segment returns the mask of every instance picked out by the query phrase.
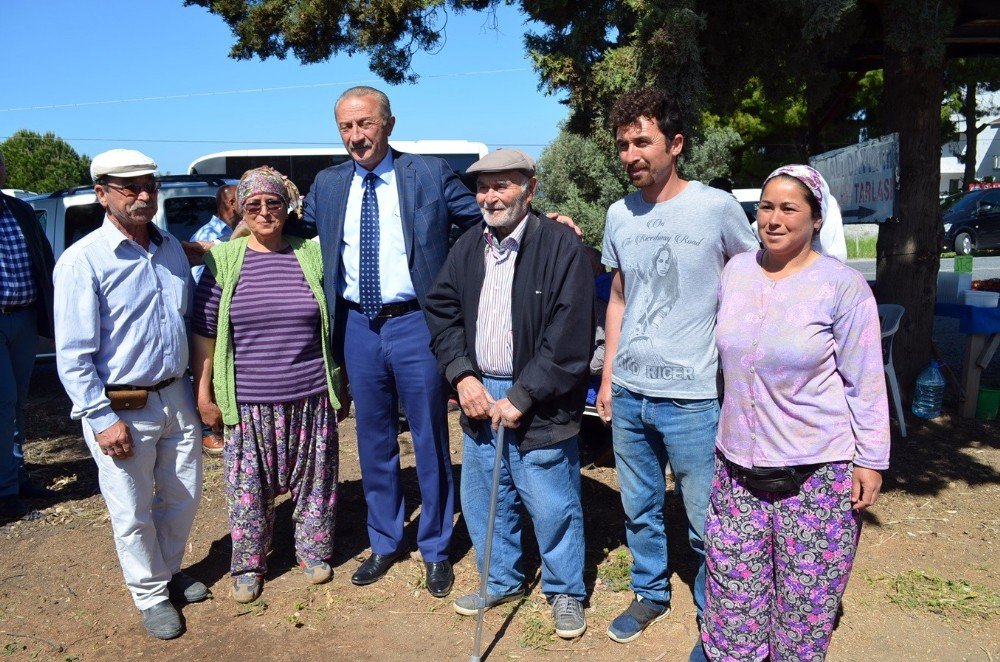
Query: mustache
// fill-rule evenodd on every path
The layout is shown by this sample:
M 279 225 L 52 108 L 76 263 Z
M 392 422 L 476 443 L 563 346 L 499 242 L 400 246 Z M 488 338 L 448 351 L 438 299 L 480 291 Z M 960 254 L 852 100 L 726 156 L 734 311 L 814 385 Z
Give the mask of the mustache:
M 357 142 L 351 142 L 351 147 L 355 149 L 363 148 L 365 149 L 373 147 L 373 142 L 367 138 L 363 141 Z
M 150 208 L 155 208 L 154 205 L 147 201 L 138 200 L 130 206 L 129 205 L 128 212 L 133 212 Z

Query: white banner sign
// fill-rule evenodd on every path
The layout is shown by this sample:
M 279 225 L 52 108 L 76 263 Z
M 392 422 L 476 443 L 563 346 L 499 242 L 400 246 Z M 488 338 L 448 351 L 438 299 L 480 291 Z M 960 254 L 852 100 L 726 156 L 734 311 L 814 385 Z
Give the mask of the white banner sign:
M 844 223 L 869 223 L 882 222 L 895 215 L 895 207 L 898 188 L 899 156 L 898 134 L 894 133 L 884 137 L 821 154 L 810 158 L 810 165 L 820 172 L 827 181 L 842 210 Z

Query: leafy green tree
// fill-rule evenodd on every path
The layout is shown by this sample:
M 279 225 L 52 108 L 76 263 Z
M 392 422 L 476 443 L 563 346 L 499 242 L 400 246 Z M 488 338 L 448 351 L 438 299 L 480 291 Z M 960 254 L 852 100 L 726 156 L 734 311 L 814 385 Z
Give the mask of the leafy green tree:
M 694 179 L 706 182 L 716 177 L 724 177 L 731 178 L 736 160 L 736 153 L 743 145 L 743 139 L 734 128 L 709 124 L 700 133 L 691 137 L 686 143 L 680 159 L 679 170 L 686 179 Z
M 47 192 L 90 183 L 89 168 L 91 159 L 85 155 L 80 155 L 67 143 L 50 132 L 43 135 L 22 128 L 0 144 L 0 150 L 3 154 L 8 177 L 8 186 L 38 192 Z
M 712 134 L 736 150 L 733 133 L 712 133 L 713 126 L 734 131 L 744 143 L 735 172 L 738 178 L 744 168 L 757 174 L 774 164 L 794 159 L 890 132 L 900 133 L 899 222 L 882 225 L 879 238 L 878 285 L 879 298 L 906 306 L 907 312 L 896 340 L 898 376 L 906 392 L 929 357 L 941 217 L 937 201 L 946 38 L 963 7 L 975 14 L 988 5 L 967 0 L 721 0 L 699 3 L 694 0 L 503 0 L 504 4 L 517 5 L 543 28 L 524 39 L 545 91 L 565 93 L 571 113 L 566 127 L 572 132 L 593 137 L 605 126 L 608 109 L 621 92 L 642 84 L 667 89 L 678 101 L 689 124 L 707 145 Z M 221 15 L 235 32 L 234 57 L 284 57 L 290 51 L 303 62 L 318 62 L 338 53 L 367 53 L 372 70 L 390 83 L 416 80 L 410 65 L 413 52 L 439 47 L 448 11 L 493 11 L 501 0 L 372 0 L 360 3 L 319 0 L 184 0 Z M 759 138 L 737 125 L 740 109 L 747 124 L 758 111 L 764 116 Z M 704 110 L 723 118 L 715 125 L 705 122 Z M 881 68 L 881 81 L 864 72 Z M 595 200 L 574 183 L 581 199 Z M 702 164 L 692 150 L 691 167 Z
M 571 216 L 584 233 L 585 243 L 600 249 L 602 241 L 606 213 L 609 206 L 624 195 L 631 187 L 612 146 L 613 141 L 608 131 L 604 130 L 597 138 L 573 133 L 563 128 L 555 140 L 544 149 L 538 161 L 539 194 L 533 204 L 540 209 L 557 210 L 561 213 Z
M 949 62 L 946 71 L 946 86 L 947 90 L 946 107 L 962 116 L 965 124 L 965 151 L 959 158 L 964 164 L 963 191 L 975 180 L 978 140 L 979 136 L 1000 110 L 1000 104 L 988 102 L 984 105 L 980 104 L 980 99 L 1000 90 L 1000 58 L 980 57 L 976 58 L 962 58 Z

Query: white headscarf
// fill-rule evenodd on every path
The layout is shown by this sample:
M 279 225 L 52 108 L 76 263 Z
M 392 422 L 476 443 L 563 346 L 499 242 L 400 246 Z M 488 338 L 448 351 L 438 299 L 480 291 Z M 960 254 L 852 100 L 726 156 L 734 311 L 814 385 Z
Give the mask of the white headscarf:
M 780 175 L 790 176 L 802 182 L 812 193 L 820 204 L 822 219 L 820 230 L 813 239 L 813 249 L 822 254 L 827 255 L 845 263 L 847 259 L 847 252 L 841 212 L 838 202 L 831 194 L 828 184 L 819 172 L 810 166 L 798 164 L 779 167 L 765 179 L 762 188 L 773 178 Z

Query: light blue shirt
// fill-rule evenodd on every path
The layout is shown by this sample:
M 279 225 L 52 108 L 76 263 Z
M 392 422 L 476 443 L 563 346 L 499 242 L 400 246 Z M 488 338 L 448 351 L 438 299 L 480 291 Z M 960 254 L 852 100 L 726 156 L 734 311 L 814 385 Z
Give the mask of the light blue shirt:
M 378 178 L 375 187 L 379 213 L 379 264 L 380 286 L 383 304 L 413 300 L 417 297 L 409 272 L 399 205 L 399 195 L 394 173 L 392 154 L 390 150 L 386 156 L 372 171 Z M 359 280 L 360 262 L 360 222 L 364 177 L 370 172 L 355 163 L 355 170 L 350 187 L 346 207 L 343 237 L 340 293 L 342 297 L 356 303 L 360 302 Z
M 211 219 L 197 230 L 191 237 L 189 241 L 212 242 L 217 243 L 229 240 L 233 233 L 233 229 L 225 221 L 214 215 Z M 199 281 L 205 267 L 201 264 L 192 268 L 191 270 L 195 283 Z
M 189 265 L 179 241 L 164 231 L 160 245 L 151 240 L 148 251 L 129 238 L 106 218 L 101 227 L 67 248 L 57 262 L 54 273 L 57 371 L 72 402 L 72 418 L 86 420 L 95 433 L 102 432 L 119 420 L 105 393 L 105 384 L 147 387 L 170 378 L 180 378 L 188 364 L 188 343 L 184 316 L 188 313 L 191 282 Z

